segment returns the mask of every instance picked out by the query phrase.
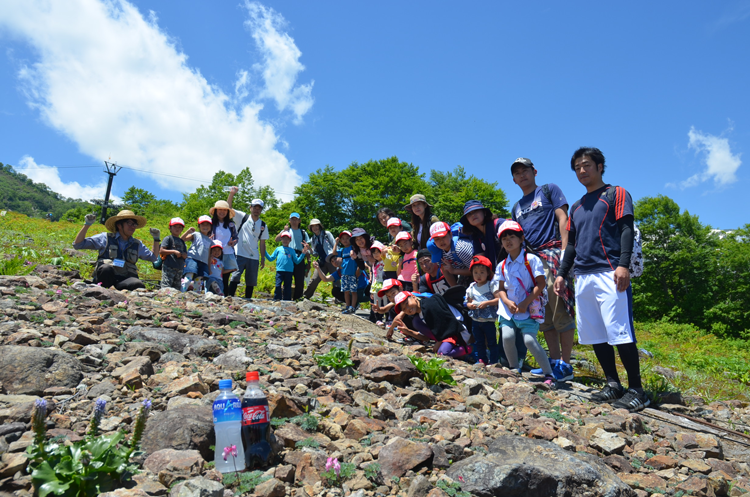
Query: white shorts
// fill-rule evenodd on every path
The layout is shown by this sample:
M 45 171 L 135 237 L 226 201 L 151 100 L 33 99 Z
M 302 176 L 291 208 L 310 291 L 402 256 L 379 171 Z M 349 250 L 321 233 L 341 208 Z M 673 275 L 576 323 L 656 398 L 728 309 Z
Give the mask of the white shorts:
M 614 271 L 593 274 L 577 275 L 575 281 L 576 321 L 580 344 L 596 344 L 607 343 L 611 345 L 617 345 L 635 342 L 635 337 L 632 314 L 632 286 L 624 292 L 618 292 L 614 280 Z

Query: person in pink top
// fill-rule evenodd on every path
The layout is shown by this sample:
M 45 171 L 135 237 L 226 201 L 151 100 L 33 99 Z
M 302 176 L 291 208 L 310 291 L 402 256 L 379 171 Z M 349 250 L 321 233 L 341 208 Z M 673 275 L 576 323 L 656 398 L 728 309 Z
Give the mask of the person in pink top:
M 414 247 L 411 233 L 406 232 L 401 232 L 396 237 L 394 241 L 403 254 L 397 270 L 398 278 L 402 283 L 405 291 L 411 291 L 415 286 L 414 279 L 418 280 L 419 276 L 417 266 L 417 251 Z

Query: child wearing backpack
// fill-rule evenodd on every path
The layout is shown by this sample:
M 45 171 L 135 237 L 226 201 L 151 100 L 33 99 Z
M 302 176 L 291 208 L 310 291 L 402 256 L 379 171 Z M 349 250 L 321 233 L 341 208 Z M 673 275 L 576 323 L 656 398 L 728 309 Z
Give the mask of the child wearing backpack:
M 472 319 L 472 333 L 475 339 L 475 350 L 479 361 L 483 364 L 497 364 L 500 357 L 500 348 L 497 341 L 497 332 L 495 321 L 498 311 L 499 297 L 495 295 L 499 289 L 500 282 L 492 279 L 492 264 L 485 256 L 474 256 L 470 266 L 471 273 L 474 280 L 466 291 L 466 306 L 469 310 L 469 314 Z
M 160 255 L 163 261 L 162 266 L 162 273 L 161 288 L 165 288 L 170 287 L 179 290 L 181 289 L 181 279 L 186 260 L 188 256 L 186 244 L 180 236 L 184 228 L 185 223 L 180 217 L 170 219 L 169 227 L 170 235 L 163 239 L 160 246 Z
M 292 289 L 291 289 L 295 266 L 301 264 L 309 252 L 309 246 L 305 244 L 300 254 L 290 247 L 292 236 L 288 231 L 282 231 L 280 235 L 280 239 L 282 246 L 277 247 L 272 254 L 265 253 L 266 259 L 270 261 L 276 261 L 276 274 L 274 300 L 292 300 Z
M 498 235 L 502 247 L 494 278 L 500 285 L 494 295 L 500 299 L 498 310 L 498 321 L 502 335 L 503 347 L 511 369 L 519 369 L 519 360 L 516 348 L 516 329 L 521 331 L 525 344 L 543 370 L 545 385 L 554 386 L 556 382 L 548 357 L 536 338 L 539 330 L 539 323 L 544 321 L 544 303 L 541 298 L 546 291 L 543 265 L 539 257 L 526 251 L 523 230 L 519 224 L 513 221 L 505 221 L 499 226 Z
M 205 215 L 198 218 L 199 233 L 192 226 L 182 238 L 186 241 L 192 241 L 191 247 L 188 251 L 188 256 L 183 273 L 184 277 L 181 281 L 181 292 L 187 291 L 192 282 L 194 285 L 194 290 L 200 294 L 202 285 L 202 281 L 208 277 L 209 273 L 209 253 L 213 240 L 210 238 L 212 230 L 212 221 L 209 216 Z

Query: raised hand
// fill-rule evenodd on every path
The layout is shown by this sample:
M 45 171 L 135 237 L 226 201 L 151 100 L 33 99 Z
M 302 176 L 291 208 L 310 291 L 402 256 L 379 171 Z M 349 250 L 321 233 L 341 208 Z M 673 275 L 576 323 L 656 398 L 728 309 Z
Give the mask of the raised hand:
M 96 219 L 96 215 L 92 213 L 85 215 L 85 225 L 89 226 L 93 225 Z
M 158 240 L 160 240 L 161 237 L 161 233 L 159 229 L 157 228 L 150 228 L 150 230 L 149 231 L 155 241 Z

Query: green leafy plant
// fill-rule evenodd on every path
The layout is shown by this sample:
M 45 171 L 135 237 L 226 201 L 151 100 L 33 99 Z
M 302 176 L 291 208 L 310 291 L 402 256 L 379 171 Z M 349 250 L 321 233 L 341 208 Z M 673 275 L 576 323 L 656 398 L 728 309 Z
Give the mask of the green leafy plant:
M 310 437 L 300 441 L 296 442 L 295 447 L 298 448 L 303 448 L 307 447 L 312 448 L 318 448 L 321 444 L 314 439 Z
M 422 375 L 425 382 L 429 385 L 436 385 L 442 382 L 449 385 L 456 385 L 456 381 L 453 379 L 452 374 L 454 370 L 446 368 L 442 366 L 446 361 L 445 359 L 432 358 L 428 361 L 414 355 L 408 356 L 410 360 Z
M 341 487 L 344 482 L 354 476 L 357 467 L 352 463 L 340 463 L 337 458 L 329 457 L 326 462 L 325 471 L 321 472 L 320 475 L 325 485 L 329 487 Z
M 270 422 L 272 426 L 272 427 L 276 428 L 285 424 L 289 421 L 289 419 L 285 417 L 280 417 L 282 418 L 272 418 Z
M 442 490 L 451 497 L 471 497 L 470 492 L 462 491 L 459 484 L 455 482 L 449 482 L 445 480 L 439 480 L 436 485 L 436 486 Z
M 554 406 L 550 412 L 541 413 L 541 416 L 547 417 L 555 420 L 562 423 L 564 422 L 573 424 L 578 422 L 574 419 L 561 414 L 559 406 Z
M 144 400 L 137 417 L 133 434 L 129 444 L 124 442 L 125 433 L 121 431 L 108 435 L 98 435 L 98 427 L 107 403 L 101 399 L 97 400 L 88 432 L 81 441 L 69 445 L 53 442 L 48 444 L 45 440 L 46 434 L 45 422 L 47 403 L 43 398 L 36 401 L 32 415 L 33 443 L 26 449 L 29 460 L 28 468 L 36 491 L 40 497 L 44 497 L 50 494 L 72 496 L 94 496 L 118 487 L 127 482 L 138 470 L 138 466 L 130 462 L 131 456 L 140 454 L 138 450 L 151 404 L 150 400 Z
M 379 463 L 371 463 L 364 468 L 364 474 L 367 479 L 374 483 L 380 479 L 380 475 L 381 467 Z
M 350 340 L 349 344 L 347 349 L 333 347 L 328 353 L 315 356 L 314 357 L 319 367 L 329 367 L 335 369 L 339 369 L 349 367 L 354 367 L 354 363 L 351 359 L 351 348 L 354 340 Z
M 293 417 L 289 421 L 300 426 L 304 430 L 310 432 L 316 432 L 318 425 L 318 419 L 311 414 L 307 413 L 301 415 Z
M 224 473 L 222 482 L 224 486 L 233 489 L 236 495 L 242 495 L 253 491 L 255 487 L 271 478 L 270 476 L 264 476 L 262 471 L 251 471 L 253 472 L 233 473 Z

